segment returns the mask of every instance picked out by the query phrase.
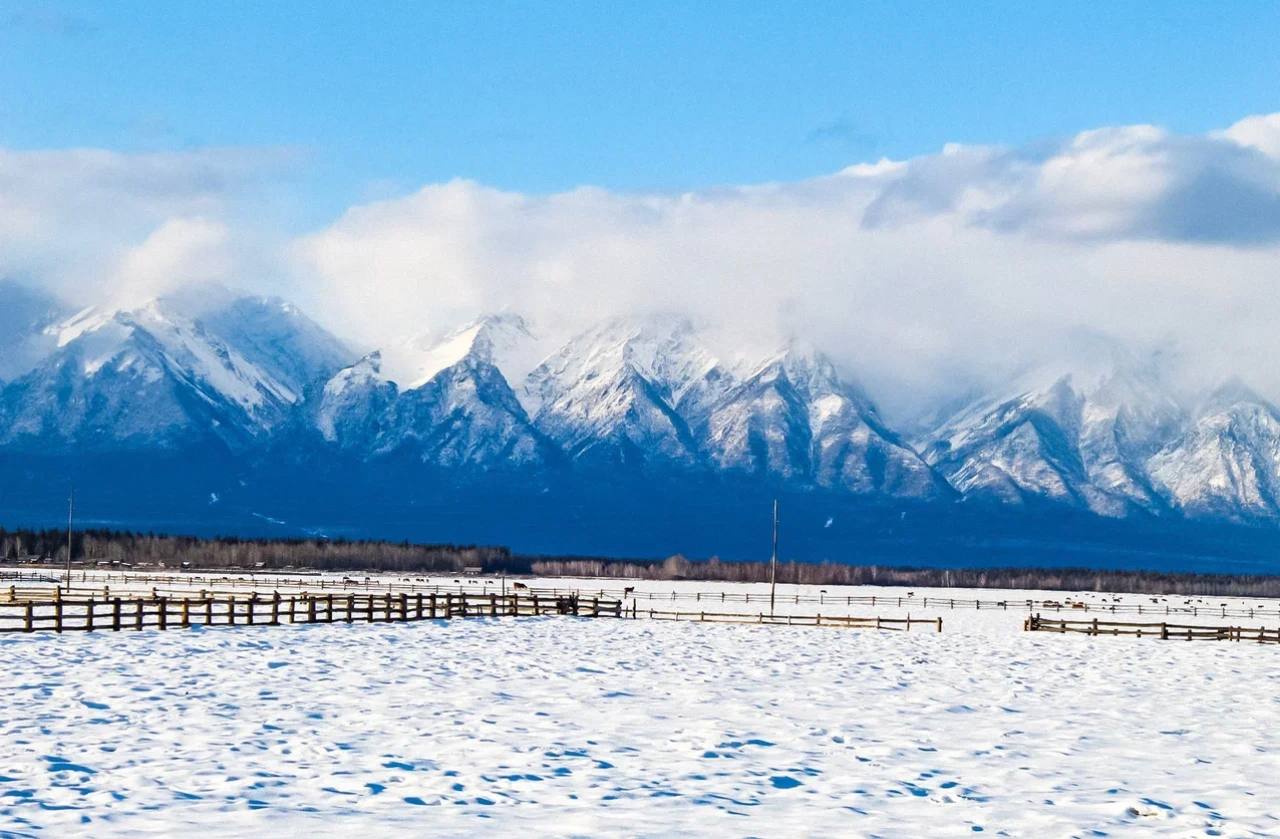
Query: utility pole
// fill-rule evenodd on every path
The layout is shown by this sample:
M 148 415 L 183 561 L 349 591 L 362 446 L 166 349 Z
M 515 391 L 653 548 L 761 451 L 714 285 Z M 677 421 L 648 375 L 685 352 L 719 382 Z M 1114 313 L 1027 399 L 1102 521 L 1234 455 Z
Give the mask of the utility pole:
M 772 548 L 770 570 L 770 612 L 772 617 L 774 612 L 776 589 L 776 575 L 777 555 L 778 533 L 778 501 L 775 497 L 773 507 Z
M 66 573 L 66 585 L 68 593 L 70 593 L 71 583 L 71 566 L 72 544 L 72 528 L 74 505 L 74 487 L 72 487 L 69 496 L 68 505 L 67 546 Z

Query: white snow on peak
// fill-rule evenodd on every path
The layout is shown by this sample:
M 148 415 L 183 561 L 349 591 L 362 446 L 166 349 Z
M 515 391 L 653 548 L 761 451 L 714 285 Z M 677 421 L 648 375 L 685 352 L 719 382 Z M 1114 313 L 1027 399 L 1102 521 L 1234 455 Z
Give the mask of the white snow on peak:
M 383 349 L 381 353 L 381 375 L 404 390 L 411 390 L 424 386 L 440 373 L 469 357 L 494 366 L 502 373 L 512 388 L 518 390 L 525 377 L 543 358 L 545 346 L 533 333 L 523 318 L 512 314 L 498 314 L 481 317 L 436 339 L 429 334 L 418 336 Z
M 205 330 L 199 323 L 176 311 L 162 299 L 152 299 L 133 309 L 92 308 L 83 310 L 47 329 L 57 337 L 59 349 L 75 348 L 78 352 L 83 374 L 90 377 L 98 375 L 109 366 L 117 370 L 143 370 L 150 381 L 167 373 L 199 384 L 198 391 L 205 400 L 217 396 L 251 413 L 264 406 L 269 400 L 290 404 L 297 402 L 302 395 L 248 361 L 233 348 Z

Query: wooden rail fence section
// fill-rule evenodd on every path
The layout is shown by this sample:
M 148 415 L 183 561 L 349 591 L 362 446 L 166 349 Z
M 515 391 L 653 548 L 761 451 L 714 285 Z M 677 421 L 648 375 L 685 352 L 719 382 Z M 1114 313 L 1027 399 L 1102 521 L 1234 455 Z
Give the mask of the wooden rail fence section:
M 942 632 L 942 618 L 896 618 L 826 615 L 755 614 L 708 612 L 644 610 L 633 606 L 632 617 L 646 617 L 653 620 L 690 621 L 713 623 L 737 623 L 794 626 L 822 626 L 885 630 L 909 631 L 914 626 L 927 626 Z
M 555 615 L 790 626 L 817 626 L 902 631 L 924 626 L 942 632 L 942 618 L 903 618 L 688 611 L 641 610 L 633 601 L 629 608 L 620 600 L 572 595 L 515 594 L 357 593 L 283 594 L 279 592 L 215 596 L 203 591 L 197 596 L 88 597 L 56 593 L 52 600 L 27 599 L 0 604 L 0 632 L 109 631 L 184 628 L 192 626 L 275 626 L 285 623 L 355 623 L 398 622 L 475 617 L 511 617 Z
M 553 597 L 538 595 L 466 595 L 423 593 L 377 594 L 263 595 L 255 593 L 248 596 L 204 597 L 114 597 L 107 599 L 65 597 L 0 606 L 0 632 L 127 630 L 186 628 L 192 626 L 279 625 L 283 623 L 397 622 L 474 617 L 530 616 L 556 614 L 589 617 L 625 617 L 622 601 L 595 598 Z
M 1140 623 L 1091 620 L 1070 620 L 1046 619 L 1037 614 L 1027 618 L 1024 623 L 1024 630 L 1033 632 L 1074 633 L 1096 636 L 1131 636 L 1167 640 L 1189 640 L 1250 641 L 1261 643 L 1280 644 L 1280 628 L 1192 625 L 1163 622 L 1157 623 Z

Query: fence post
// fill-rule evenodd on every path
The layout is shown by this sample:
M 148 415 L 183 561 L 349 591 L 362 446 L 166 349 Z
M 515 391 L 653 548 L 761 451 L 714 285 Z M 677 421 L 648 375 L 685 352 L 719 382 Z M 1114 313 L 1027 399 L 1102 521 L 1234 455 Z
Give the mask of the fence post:
M 368 623 L 372 623 L 374 619 L 373 614 L 373 594 L 367 592 L 366 597 L 366 615 Z
M 436 593 L 433 591 L 428 595 L 430 619 L 436 619 Z
M 121 598 L 117 597 L 113 598 L 112 619 L 112 631 L 120 631 L 121 627 Z
M 235 625 L 235 595 L 228 595 L 228 625 Z
M 402 623 L 408 620 L 408 597 L 405 592 L 401 592 L 399 597 L 400 613 L 400 619 Z
M 162 597 L 157 599 L 158 605 L 158 618 L 159 628 L 162 630 L 167 630 L 167 598 Z
M 59 594 L 55 599 L 54 603 L 55 615 L 55 628 L 56 632 L 61 633 L 63 630 L 62 622 L 63 612 L 62 600 Z
M 937 623 L 937 632 L 942 633 L 943 620 L 940 616 L 936 619 Z
M 205 626 L 213 626 L 213 599 L 209 597 L 202 589 L 201 594 L 201 600 L 203 601 L 205 608 Z
M 190 606 L 190 598 L 184 597 L 182 601 L 181 614 L 181 623 L 182 627 L 186 628 L 190 626 L 189 614 Z
M 141 631 L 144 627 L 144 600 L 138 597 L 135 601 L 135 620 L 136 630 Z
M 247 624 L 251 626 L 254 625 L 255 619 L 255 605 L 257 598 L 257 593 L 253 592 L 248 599 L 247 606 Z
M 392 619 L 392 602 L 391 593 L 388 591 L 384 596 L 384 607 L 385 613 L 384 618 L 386 622 L 390 622 Z
M 331 623 L 333 622 L 333 593 L 326 594 L 326 622 Z
M 307 622 L 312 623 L 316 622 L 316 615 L 315 600 L 314 596 L 306 595 L 307 607 Z
M 416 620 L 423 620 L 423 596 L 421 590 L 415 593 L 416 605 Z
M 24 615 L 24 631 L 29 633 L 34 631 L 33 618 L 33 605 L 30 601 L 25 604 Z
M 348 624 L 352 623 L 354 618 L 355 598 L 355 594 L 348 594 L 347 598 L 346 621 Z
M 271 626 L 278 626 L 280 622 L 279 619 L 279 614 L 281 599 L 279 591 L 278 590 L 273 592 L 271 619 Z
M 87 601 L 87 607 L 85 629 L 88 633 L 94 631 L 94 613 L 95 603 L 94 599 L 91 595 Z

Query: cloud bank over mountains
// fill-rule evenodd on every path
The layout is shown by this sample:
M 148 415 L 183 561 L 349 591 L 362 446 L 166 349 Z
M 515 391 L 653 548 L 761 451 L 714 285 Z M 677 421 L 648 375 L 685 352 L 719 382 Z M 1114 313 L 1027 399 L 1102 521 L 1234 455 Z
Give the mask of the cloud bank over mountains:
M 671 194 L 633 194 L 588 187 L 547 195 L 519 194 L 464 180 L 428 185 L 410 195 L 353 206 L 324 228 L 297 233 L 286 221 L 293 156 L 278 150 L 220 150 L 134 155 L 98 151 L 0 152 L 0 274 L 52 289 L 75 303 L 147 296 L 193 281 L 216 280 L 256 291 L 284 292 L 355 344 L 382 345 L 388 337 L 445 330 L 480 313 L 512 309 L 568 334 L 605 316 L 677 310 L 727 333 L 726 346 L 769 346 L 797 332 L 828 350 L 892 405 L 1001 376 L 1070 351 L 1080 333 L 1117 334 L 1140 350 L 1171 349 L 1188 381 L 1204 382 L 1237 372 L 1274 399 L 1280 396 L 1280 330 L 1280 113 L 1246 118 L 1220 131 L 1185 136 L 1152 126 L 1110 127 L 1017 148 L 954 145 L 912 160 L 858 164 L 826 177 Z

